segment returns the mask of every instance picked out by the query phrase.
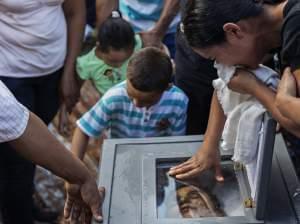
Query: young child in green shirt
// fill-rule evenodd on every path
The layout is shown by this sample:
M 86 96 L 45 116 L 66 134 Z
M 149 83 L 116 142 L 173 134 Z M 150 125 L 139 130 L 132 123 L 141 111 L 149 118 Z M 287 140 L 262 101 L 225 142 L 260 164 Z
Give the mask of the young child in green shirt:
M 113 11 L 112 14 L 99 28 L 97 36 L 97 45 L 87 54 L 78 58 L 76 68 L 79 77 L 84 80 L 91 80 L 94 85 L 101 95 L 102 95 L 113 86 L 125 80 L 128 61 L 132 54 L 136 51 L 142 48 L 142 41 L 139 34 L 135 35 L 131 25 L 123 19 L 118 11 Z
M 123 19 L 118 11 L 113 11 L 110 17 L 105 20 L 99 28 L 97 34 L 97 42 L 95 47 L 89 52 L 87 54 L 77 58 L 76 69 L 78 76 L 83 80 L 90 80 L 99 93 L 97 97 L 104 95 L 107 90 L 126 79 L 126 72 L 129 59 L 134 52 L 142 48 L 142 41 L 140 35 L 134 33 L 133 29 L 129 23 Z M 71 133 L 72 126 L 69 121 L 73 113 L 76 117 L 86 110 L 90 109 L 92 102 L 85 102 L 84 106 L 80 101 L 76 106 L 71 115 L 68 114 L 64 105 L 61 106 L 59 117 L 58 128 L 59 132 L 65 136 L 67 136 Z

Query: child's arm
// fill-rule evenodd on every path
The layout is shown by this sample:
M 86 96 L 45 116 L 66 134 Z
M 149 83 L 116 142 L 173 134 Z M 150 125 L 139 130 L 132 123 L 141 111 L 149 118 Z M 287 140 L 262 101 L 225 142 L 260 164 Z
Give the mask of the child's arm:
M 300 126 L 300 99 L 296 97 L 297 90 L 297 86 L 295 78 L 291 72 L 289 68 L 285 70 L 279 85 L 276 97 L 276 105 L 280 112 L 286 117 L 292 120 Z
M 71 150 L 75 156 L 76 155 L 80 160 L 83 160 L 86 150 L 89 139 L 89 135 L 88 137 L 79 127 L 77 127 L 74 133 L 72 141 L 72 145 Z
M 300 127 L 293 121 L 283 116 L 280 112 L 276 106 L 275 101 L 276 94 L 269 88 L 247 71 L 238 69 L 236 74 L 231 80 L 228 86 L 233 90 L 237 92 L 250 94 L 256 98 L 271 114 L 273 118 L 277 121 L 285 128 L 290 132 L 300 137 Z
M 224 179 L 221 173 L 220 163 L 219 156 L 219 143 L 223 130 L 226 118 L 220 104 L 219 104 L 215 91 L 212 100 L 210 112 L 209 117 L 208 126 L 205 134 L 203 143 L 194 156 L 187 161 L 177 166 L 171 168 L 169 174 L 179 179 L 187 179 L 198 175 L 204 171 L 211 168 L 215 168 L 215 176 L 218 181 L 222 181 Z

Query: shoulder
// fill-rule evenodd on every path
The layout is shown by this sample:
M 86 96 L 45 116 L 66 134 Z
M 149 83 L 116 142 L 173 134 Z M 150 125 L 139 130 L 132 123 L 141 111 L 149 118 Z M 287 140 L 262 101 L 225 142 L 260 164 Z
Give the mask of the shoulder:
M 109 106 L 110 104 L 110 106 L 117 103 L 126 103 L 130 102 L 130 100 L 127 94 L 126 85 L 126 81 L 124 81 L 116 85 L 107 91 L 101 99 L 102 102 Z
M 172 85 L 172 87 L 165 91 L 164 96 L 164 101 L 169 103 L 170 105 L 177 106 L 183 108 L 187 107 L 188 102 L 188 98 L 184 92 L 178 87 L 174 85 Z

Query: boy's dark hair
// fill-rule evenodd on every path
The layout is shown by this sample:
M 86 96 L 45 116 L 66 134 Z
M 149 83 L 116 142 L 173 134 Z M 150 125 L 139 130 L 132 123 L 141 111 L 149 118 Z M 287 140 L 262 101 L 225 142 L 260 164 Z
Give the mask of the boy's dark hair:
M 102 23 L 102 24 L 98 29 L 98 33 L 97 40 L 99 43 L 99 47 L 102 52 L 108 52 L 110 48 L 117 50 L 126 50 L 133 49 L 135 45 L 135 36 L 134 31 L 130 24 L 122 18 L 120 12 L 116 11 L 113 11 L 112 15 Z
M 250 18 L 258 16 L 263 12 L 263 5 L 264 1 L 254 0 L 189 0 L 186 5 L 183 15 L 183 25 L 182 29 L 188 42 L 192 47 L 201 48 L 210 47 L 225 42 L 225 34 L 223 29 L 223 25 L 229 22 L 235 23 L 241 20 Z
M 167 89 L 172 80 L 172 76 L 173 70 L 171 61 L 168 55 L 161 50 L 157 48 L 152 47 L 148 47 L 139 51 L 133 55 L 129 63 L 127 73 L 127 78 L 130 82 L 134 88 L 140 91 L 149 92 L 157 91 L 161 92 Z

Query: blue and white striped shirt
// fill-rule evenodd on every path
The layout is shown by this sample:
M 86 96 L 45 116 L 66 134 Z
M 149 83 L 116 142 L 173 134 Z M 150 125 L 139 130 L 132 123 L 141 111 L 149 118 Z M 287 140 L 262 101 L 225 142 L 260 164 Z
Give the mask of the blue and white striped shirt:
M 97 104 L 81 117 L 77 122 L 77 124 L 84 133 L 91 137 L 99 137 L 103 131 L 108 129 L 110 133 L 110 138 L 135 138 L 148 137 L 175 136 L 184 135 L 186 128 L 186 116 L 188 100 L 187 96 L 177 87 L 173 86 L 168 90 L 164 91 L 158 103 L 148 108 L 137 108 L 127 94 L 126 85 L 126 80 L 111 89 L 99 100 Z

